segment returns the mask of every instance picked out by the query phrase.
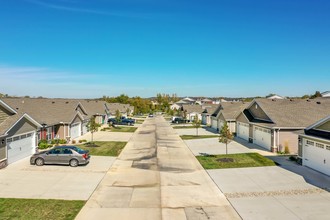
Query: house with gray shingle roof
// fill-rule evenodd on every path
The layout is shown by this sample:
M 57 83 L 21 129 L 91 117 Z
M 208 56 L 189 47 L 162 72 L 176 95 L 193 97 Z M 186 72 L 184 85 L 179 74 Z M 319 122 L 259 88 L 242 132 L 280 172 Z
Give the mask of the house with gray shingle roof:
M 118 109 L 122 116 L 127 117 L 133 114 L 134 112 L 134 106 L 129 105 L 131 104 L 114 103 L 109 103 L 105 104 L 107 105 L 110 115 L 110 117 L 114 117 L 116 116 L 116 112 Z
M 200 105 L 183 105 L 182 108 L 182 110 L 186 116 L 185 120 L 186 118 L 188 121 L 192 121 L 196 118 L 194 117 L 197 117 L 199 121 L 200 119 L 201 121 L 202 117 L 201 115 L 204 110 L 202 106 Z
M 241 138 L 254 143 L 268 150 L 277 151 L 284 151 L 286 146 L 289 148 L 290 153 L 298 154 L 298 134 L 296 133 L 302 131 L 311 124 L 329 115 L 330 111 L 330 100 L 326 99 L 267 99 L 256 99 L 238 115 L 236 119 L 237 123 L 236 130 L 237 136 Z
M 83 124 L 83 134 L 87 133 L 87 124 L 90 118 L 93 116 L 95 117 L 95 122 L 99 124 L 105 124 L 110 116 L 110 111 L 107 102 L 98 100 L 78 100 L 81 105 L 85 108 L 87 113 L 87 117 L 85 117 Z
M 88 114 L 86 110 L 78 100 L 72 99 L 67 99 L 25 98 L 4 98 L 3 101 L 9 105 L 19 113 L 22 114 L 26 113 L 35 119 L 42 127 L 37 133 L 37 140 L 46 139 L 46 140 L 57 139 L 64 139 L 71 140 L 81 136 L 82 132 L 82 124 L 84 120 L 89 119 Z
M 330 175 L 330 112 L 328 116 L 314 123 L 305 129 L 303 133 L 299 135 L 299 140 L 298 157 L 300 158 L 302 165 L 309 167 L 313 169 L 321 172 L 327 175 Z
M 202 124 L 205 125 L 211 125 L 211 116 L 215 111 L 219 105 L 217 104 L 211 104 L 209 105 L 205 105 L 204 110 L 201 115 L 202 115 Z
M 330 91 L 324 91 L 326 92 L 322 92 L 321 95 L 323 98 L 329 98 L 330 96 Z
M 231 133 L 236 133 L 236 118 L 247 105 L 248 107 L 249 103 L 247 102 L 243 102 L 237 101 L 239 102 L 227 102 L 221 103 L 221 107 L 215 118 L 216 118 L 217 122 L 217 130 L 219 130 L 220 131 L 225 123 L 226 122 Z
M 42 126 L 29 115 L 25 113 L 21 113 L 15 110 L 2 100 L 0 100 L 0 169 L 8 165 L 9 164 L 35 153 L 36 148 L 37 144 L 35 140 L 36 140 L 36 131 Z

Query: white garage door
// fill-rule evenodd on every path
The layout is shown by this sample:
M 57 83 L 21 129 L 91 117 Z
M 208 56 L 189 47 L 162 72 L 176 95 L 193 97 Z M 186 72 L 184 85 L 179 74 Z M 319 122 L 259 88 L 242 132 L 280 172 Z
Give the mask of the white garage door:
M 237 122 L 237 136 L 243 139 L 248 141 L 249 139 L 249 124 L 244 123 L 240 122 Z
M 86 134 L 88 131 L 88 130 L 87 126 L 88 122 L 84 122 L 82 125 L 82 134 Z
M 7 158 L 8 156 L 8 164 L 10 164 L 24 158 L 32 155 L 35 151 L 36 144 L 35 143 L 35 132 L 25 134 L 11 137 L 12 138 L 7 138 L 7 143 L 8 153 Z
M 330 145 L 327 145 L 313 141 L 308 140 L 304 140 L 304 149 L 303 156 L 304 154 L 303 165 L 304 165 L 316 170 L 325 174 L 330 175 Z
M 271 149 L 271 130 L 269 129 L 264 128 L 260 127 L 254 127 L 254 143 L 270 151 Z
M 217 119 L 213 119 L 212 117 L 211 122 L 211 127 L 216 130 L 217 130 Z
M 76 124 L 72 124 L 70 128 L 70 133 L 71 139 L 74 139 L 80 136 L 81 132 L 81 123 L 74 123 Z

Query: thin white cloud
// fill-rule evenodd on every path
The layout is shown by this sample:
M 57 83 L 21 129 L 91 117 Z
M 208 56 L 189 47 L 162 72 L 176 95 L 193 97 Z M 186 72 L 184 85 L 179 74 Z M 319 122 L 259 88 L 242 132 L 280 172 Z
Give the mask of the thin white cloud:
M 141 14 L 124 12 L 113 12 L 105 11 L 97 9 L 90 9 L 74 7 L 65 5 L 55 4 L 48 1 L 34 0 L 24 0 L 33 4 L 37 5 L 52 9 L 66 11 L 82 13 L 96 14 L 100 15 L 111 16 L 122 17 L 141 18 L 148 18 L 152 16 L 153 15 L 145 13 Z M 65 3 L 71 2 L 75 2 L 73 1 L 61 1 Z

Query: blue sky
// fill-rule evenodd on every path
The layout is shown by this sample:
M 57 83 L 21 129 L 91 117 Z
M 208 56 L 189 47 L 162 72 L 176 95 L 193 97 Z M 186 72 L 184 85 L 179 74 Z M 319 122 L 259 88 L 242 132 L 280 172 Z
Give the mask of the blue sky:
M 130 96 L 150 97 L 160 93 L 176 93 L 180 96 L 222 96 L 231 97 L 254 96 L 264 96 L 270 93 L 291 96 L 299 96 L 313 93 L 317 90 L 324 91 L 330 89 L 330 0 L 278 0 L 274 1 L 258 0 L 87 0 L 0 0 L 0 92 L 15 95 L 82 98 L 93 98 L 106 96 L 114 96 L 124 93 Z

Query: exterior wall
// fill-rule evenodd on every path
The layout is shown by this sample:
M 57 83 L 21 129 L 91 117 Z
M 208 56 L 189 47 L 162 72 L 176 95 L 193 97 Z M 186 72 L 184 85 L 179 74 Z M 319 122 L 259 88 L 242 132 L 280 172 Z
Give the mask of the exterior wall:
M 62 124 L 58 124 L 60 125 L 56 125 L 54 130 L 54 134 L 56 138 L 61 139 L 65 139 L 64 130 L 64 125 Z M 66 135 L 67 137 L 67 132 Z
M 229 128 L 231 133 L 236 133 L 236 122 L 234 121 L 228 121 L 227 124 L 228 122 L 228 126 Z
M 1 138 L 0 136 L 0 169 L 6 166 L 6 161 L 3 161 L 6 159 L 7 155 L 6 156 L 7 152 L 6 154 L 7 151 L 6 146 L 6 136 L 2 136 Z
M 269 117 L 265 114 L 265 113 L 260 107 L 257 103 L 254 103 L 249 109 L 250 113 L 256 118 L 258 119 L 262 119 L 270 121 Z
M 95 122 L 99 124 L 103 124 L 102 121 L 102 115 L 98 115 L 96 116 L 95 117 Z
M 246 123 L 248 124 L 249 122 L 244 115 L 243 112 L 241 112 L 236 119 L 236 121 Z
M 8 132 L 8 137 L 13 136 L 17 134 L 25 133 L 38 130 L 37 129 L 37 127 L 31 123 L 31 122 L 24 118 L 23 118 L 9 131 Z
M 80 118 L 77 116 L 76 116 L 71 124 L 77 123 L 81 123 L 82 122 Z
M 280 130 L 279 133 L 278 151 L 284 151 L 286 144 L 289 148 L 289 150 L 291 154 L 298 154 L 298 134 L 294 133 L 295 132 L 300 131 L 298 130 Z M 277 138 L 276 136 L 275 138 Z
M 315 129 L 319 130 L 330 131 L 330 121 L 329 121 L 325 123 L 315 128 Z

